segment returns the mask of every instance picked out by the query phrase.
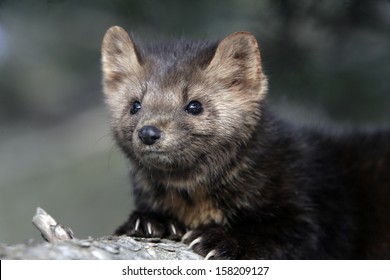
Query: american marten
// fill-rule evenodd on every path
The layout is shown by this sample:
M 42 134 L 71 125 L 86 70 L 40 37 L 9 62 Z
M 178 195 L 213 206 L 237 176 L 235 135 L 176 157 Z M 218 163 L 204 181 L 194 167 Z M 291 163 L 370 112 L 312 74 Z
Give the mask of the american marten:
M 102 53 L 103 82 L 106 101 L 111 114 L 111 126 L 115 140 L 130 162 L 136 208 L 127 221 L 115 231 L 117 235 L 180 239 L 205 258 L 225 259 L 390 259 L 390 130 L 334 132 L 295 125 L 275 115 L 267 103 L 267 79 L 263 72 L 258 44 L 254 36 L 246 32 L 236 32 L 219 41 L 211 42 L 180 40 L 148 45 L 137 44 L 122 28 L 114 26 L 108 30 L 103 40 Z

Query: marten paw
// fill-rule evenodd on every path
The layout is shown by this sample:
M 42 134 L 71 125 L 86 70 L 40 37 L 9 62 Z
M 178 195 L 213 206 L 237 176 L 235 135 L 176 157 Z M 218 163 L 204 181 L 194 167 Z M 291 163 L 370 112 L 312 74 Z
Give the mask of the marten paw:
M 178 222 L 173 219 L 166 218 L 156 215 L 152 213 L 144 213 L 135 211 L 131 214 L 127 222 L 122 225 L 115 231 L 115 235 L 125 235 L 137 237 L 154 238 L 166 238 L 174 240 L 179 240 L 183 235 L 185 231 L 185 227 Z
M 195 252 L 205 257 L 205 259 L 237 259 L 239 256 L 240 246 L 237 238 L 236 238 L 223 227 L 219 225 L 206 225 L 197 228 L 188 232 L 183 236 L 182 241 L 187 244 L 189 244 L 189 247 Z

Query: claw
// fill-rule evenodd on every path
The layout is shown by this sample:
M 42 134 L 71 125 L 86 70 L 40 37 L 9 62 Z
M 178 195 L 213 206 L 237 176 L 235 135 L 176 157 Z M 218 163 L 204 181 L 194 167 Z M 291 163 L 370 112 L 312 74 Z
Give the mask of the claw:
M 190 239 L 188 238 L 192 235 L 193 231 L 191 230 L 189 231 L 187 231 L 182 237 L 181 241 L 184 242 L 188 239 Z
M 170 227 L 173 234 L 176 235 L 177 233 L 175 226 L 172 224 L 170 224 Z
M 135 232 L 137 232 L 139 227 L 140 221 L 139 217 L 136 221 L 134 229 Z
M 189 246 L 192 250 L 192 247 L 196 244 L 201 242 L 202 241 L 202 237 L 199 237 L 195 239 L 189 244 Z
M 148 222 L 147 225 L 147 230 L 149 235 L 153 234 L 152 233 L 152 227 L 150 222 Z
M 205 260 L 207 260 L 211 258 L 211 257 L 215 257 L 217 255 L 217 251 L 214 249 L 212 250 L 206 255 Z

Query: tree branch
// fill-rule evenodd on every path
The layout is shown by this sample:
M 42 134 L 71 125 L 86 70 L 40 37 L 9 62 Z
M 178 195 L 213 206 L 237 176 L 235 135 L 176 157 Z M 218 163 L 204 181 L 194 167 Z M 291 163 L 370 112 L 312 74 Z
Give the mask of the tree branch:
M 190 250 L 187 245 L 182 243 L 164 239 L 155 239 L 135 238 L 124 236 L 109 236 L 97 238 L 80 239 L 74 238 L 73 231 L 68 227 L 58 223 L 48 214 L 43 209 L 39 208 L 33 218 L 33 224 L 41 231 L 43 238 L 49 242 L 30 241 L 24 244 L 8 245 L 4 244 L 0 244 L 0 259 L 107 259 L 119 259 L 134 260 L 138 259 L 153 260 L 171 260 L 178 259 L 182 260 L 197 259 L 204 259 Z

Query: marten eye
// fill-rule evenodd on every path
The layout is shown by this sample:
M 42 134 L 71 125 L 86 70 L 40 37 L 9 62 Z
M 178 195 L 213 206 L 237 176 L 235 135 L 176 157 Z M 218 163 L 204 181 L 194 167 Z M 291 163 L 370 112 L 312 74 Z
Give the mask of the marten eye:
M 138 101 L 134 101 L 130 110 L 130 113 L 133 115 L 137 113 L 137 112 L 141 110 L 141 103 Z
M 186 112 L 187 113 L 193 115 L 198 115 L 202 113 L 203 112 L 203 108 L 201 103 L 198 101 L 190 101 L 185 110 Z

